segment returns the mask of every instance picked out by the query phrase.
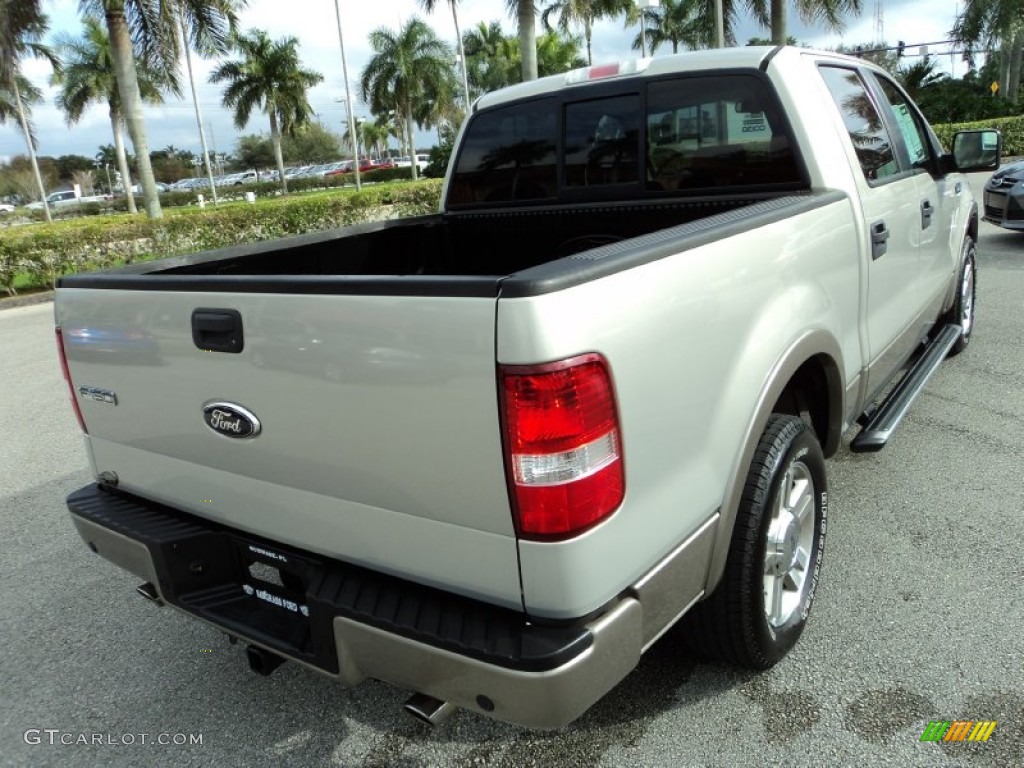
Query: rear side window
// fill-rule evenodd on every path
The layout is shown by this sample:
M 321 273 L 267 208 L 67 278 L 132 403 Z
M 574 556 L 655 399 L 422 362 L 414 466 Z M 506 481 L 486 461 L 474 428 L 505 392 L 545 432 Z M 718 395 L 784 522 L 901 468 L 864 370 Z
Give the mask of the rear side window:
M 893 151 L 892 140 L 863 82 L 855 70 L 839 67 L 821 66 L 819 70 L 841 114 L 865 178 L 869 181 L 879 181 L 898 173 L 900 169 Z
M 550 98 L 502 107 L 479 115 L 465 136 L 449 194 L 449 204 L 457 205 L 535 200 L 557 196 L 556 142 L 558 105 Z
M 669 191 L 801 182 L 801 175 L 781 112 L 763 81 L 753 76 L 730 75 L 711 77 L 695 77 L 651 83 L 647 97 L 647 136 L 646 159 L 648 189 Z

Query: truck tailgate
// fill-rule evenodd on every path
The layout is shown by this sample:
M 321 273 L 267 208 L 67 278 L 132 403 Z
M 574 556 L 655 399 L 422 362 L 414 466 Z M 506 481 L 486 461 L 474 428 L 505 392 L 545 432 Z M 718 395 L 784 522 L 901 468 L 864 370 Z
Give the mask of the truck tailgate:
M 522 606 L 515 536 L 506 491 L 495 383 L 495 297 L 371 296 L 61 288 L 56 307 L 73 387 L 86 424 L 95 473 L 115 472 L 121 489 L 263 537 L 520 610 Z M 239 313 L 243 344 L 239 352 L 207 351 L 193 340 L 193 312 Z M 210 426 L 209 407 L 223 402 L 258 419 L 259 434 L 249 439 L 227 436 Z

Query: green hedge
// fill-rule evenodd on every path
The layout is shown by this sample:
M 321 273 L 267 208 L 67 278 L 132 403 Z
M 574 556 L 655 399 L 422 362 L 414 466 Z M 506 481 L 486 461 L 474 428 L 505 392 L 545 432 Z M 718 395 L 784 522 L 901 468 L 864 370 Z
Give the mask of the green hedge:
M 996 128 L 1002 133 L 1003 141 L 1003 154 L 1009 156 L 1024 156 L 1024 116 L 995 118 L 979 121 L 954 124 L 943 124 L 933 126 L 937 136 L 948 151 L 951 147 L 952 139 L 955 132 L 962 130 Z
M 162 219 L 153 222 L 143 217 L 100 216 L 29 226 L 12 226 L 0 231 L 0 286 L 13 296 L 15 276 L 26 273 L 34 285 L 52 285 L 59 276 L 72 272 L 103 268 L 134 261 L 211 249 L 247 242 L 266 240 L 385 218 L 419 215 L 438 210 L 441 182 L 428 180 L 417 183 L 379 185 L 356 191 L 257 200 L 257 204 L 237 203 L 214 207 L 168 210 Z

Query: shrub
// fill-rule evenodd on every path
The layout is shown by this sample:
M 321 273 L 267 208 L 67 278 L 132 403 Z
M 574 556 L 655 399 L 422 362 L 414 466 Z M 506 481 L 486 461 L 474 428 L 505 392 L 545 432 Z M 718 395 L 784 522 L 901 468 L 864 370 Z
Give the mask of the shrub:
M 996 128 L 1002 133 L 1003 141 L 1003 153 L 1007 156 L 1024 156 L 1024 116 L 995 118 L 971 122 L 951 124 L 941 124 L 933 126 L 937 136 L 948 151 L 951 147 L 952 137 L 957 131 L 990 128 Z
M 382 184 L 356 192 L 315 194 L 303 197 L 277 197 L 258 200 L 257 204 L 227 204 L 216 207 L 169 210 L 162 219 L 151 221 L 142 217 L 98 216 L 31 226 L 11 227 L 0 232 L 0 286 L 13 295 L 15 276 L 25 272 L 36 285 L 51 285 L 63 274 L 141 260 L 212 249 L 247 242 L 273 239 L 390 217 L 420 215 L 438 210 L 440 182 L 430 180 L 412 184 Z

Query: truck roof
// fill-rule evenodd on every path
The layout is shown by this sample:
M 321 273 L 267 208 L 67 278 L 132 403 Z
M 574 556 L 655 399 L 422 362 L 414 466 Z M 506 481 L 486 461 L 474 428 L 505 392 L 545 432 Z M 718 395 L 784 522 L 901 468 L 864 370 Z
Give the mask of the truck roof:
M 569 87 L 583 85 L 596 80 L 606 80 L 638 74 L 647 76 L 719 69 L 755 69 L 763 66 L 772 55 L 785 57 L 812 54 L 856 61 L 860 66 L 870 65 L 866 61 L 831 52 L 784 46 L 746 46 L 685 52 L 672 55 L 624 60 L 594 65 L 510 86 L 481 96 L 474 106 L 474 110 L 492 107 L 510 101 L 540 96 Z

